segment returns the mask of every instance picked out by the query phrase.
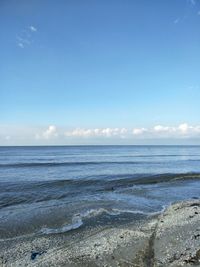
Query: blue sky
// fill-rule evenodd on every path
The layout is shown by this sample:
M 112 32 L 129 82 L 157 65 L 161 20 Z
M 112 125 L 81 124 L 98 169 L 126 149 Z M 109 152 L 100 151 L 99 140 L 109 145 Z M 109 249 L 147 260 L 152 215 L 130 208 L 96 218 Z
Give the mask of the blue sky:
M 1 44 L 0 55 L 1 62 L 0 67 L 1 78 L 0 83 L 0 145 L 15 144 L 40 144 L 131 143 L 162 143 L 200 143 L 200 110 L 199 106 L 200 92 L 200 2 L 196 0 L 134 0 L 92 1 L 74 0 L 69 1 L 33 0 L 2 0 L 0 5 Z

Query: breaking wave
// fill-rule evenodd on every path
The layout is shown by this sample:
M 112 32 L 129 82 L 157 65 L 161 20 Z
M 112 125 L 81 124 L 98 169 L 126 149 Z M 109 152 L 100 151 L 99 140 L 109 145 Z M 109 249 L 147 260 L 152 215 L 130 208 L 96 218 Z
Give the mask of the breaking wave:
M 85 212 L 76 214 L 73 216 L 70 224 L 67 224 L 57 228 L 46 228 L 48 227 L 42 228 L 39 232 L 39 233 L 46 234 L 58 234 L 66 232 L 80 228 L 84 223 L 84 219 L 99 216 L 103 214 L 107 214 L 111 216 L 117 216 L 121 214 L 126 213 L 150 216 L 156 215 L 162 212 L 165 208 L 164 206 L 163 209 L 161 211 L 155 212 L 146 212 L 138 210 L 130 210 L 114 209 L 108 210 L 104 208 L 95 209 L 91 209 L 86 211 Z

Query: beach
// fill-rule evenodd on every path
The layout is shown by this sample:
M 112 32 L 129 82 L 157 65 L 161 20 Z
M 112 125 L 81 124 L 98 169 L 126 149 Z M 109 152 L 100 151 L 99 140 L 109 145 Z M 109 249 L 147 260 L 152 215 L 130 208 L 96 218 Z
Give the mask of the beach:
M 6 267 L 13 266 L 111 266 L 190 266 L 199 264 L 199 226 L 200 167 L 198 163 L 200 159 L 199 146 L 79 146 L 72 147 L 67 146 L 55 147 L 0 147 L 0 265 Z
M 170 206 L 161 214 L 148 219 L 148 221 L 141 221 L 136 224 L 127 224 L 122 227 L 112 227 L 105 229 L 94 229 L 79 237 L 79 241 L 75 236 L 70 241 L 61 235 L 56 237 L 52 235 L 47 238 L 39 238 L 34 239 L 21 237 L 19 240 L 2 242 L 0 251 L 1 265 L 6 267 L 11 266 L 85 266 L 131 266 L 135 267 L 152 266 L 167 266 L 171 267 L 182 266 L 200 266 L 200 230 L 199 226 L 200 218 L 200 200 L 191 200 L 177 203 Z
M 160 1 L 154 0 L 124 1 L 120 0 L 110 1 L 77 0 L 73 1 L 31 0 L 0 0 L 1 42 L 1 48 L 0 112 L 0 267 L 191 267 L 200 266 L 200 110 L 199 106 L 200 92 L 200 0 L 178 0 Z

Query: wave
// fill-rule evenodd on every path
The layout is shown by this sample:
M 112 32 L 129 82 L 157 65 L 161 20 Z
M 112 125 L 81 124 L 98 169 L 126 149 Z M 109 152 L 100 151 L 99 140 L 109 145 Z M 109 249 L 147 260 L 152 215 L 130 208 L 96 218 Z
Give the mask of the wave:
M 70 161 L 64 162 L 34 162 L 6 163 L 2 163 L 0 164 L 0 168 L 18 168 L 41 167 L 50 167 L 69 166 L 73 166 L 100 165 L 126 165 L 145 164 L 152 164 L 156 165 L 163 164 L 163 162 L 161 161 L 147 161 L 143 160 L 145 161 L 90 161 L 68 162 Z M 200 159 L 189 159 L 186 161 L 194 161 L 199 162 L 200 160 Z
M 79 217 L 77 217 L 72 218 L 72 223 L 67 225 L 65 225 L 59 228 L 42 228 L 39 232 L 39 233 L 46 234 L 55 234 L 62 233 L 77 229 L 82 225 L 83 225 L 83 222 L 81 218 Z
M 132 156 L 128 155 L 122 156 L 120 157 L 128 158 L 126 157 L 131 158 L 129 157 L 134 158 L 148 158 L 161 157 L 165 157 L 163 158 L 170 157 L 199 157 L 200 155 L 200 154 L 159 154 L 149 155 L 143 154 L 145 155 L 130 155 Z
M 95 176 L 94 178 L 90 177 L 82 179 L 75 179 L 57 180 L 46 182 L 56 186 L 64 186 L 65 184 L 70 185 L 86 186 L 95 185 L 102 185 L 106 188 L 106 185 L 120 186 L 137 185 L 151 184 L 167 182 L 181 180 L 183 180 L 200 179 L 200 173 L 192 172 L 190 173 L 180 173 L 170 174 L 172 173 L 166 174 L 156 174 L 148 175 L 136 174 L 132 175 L 128 174 L 102 175 Z
M 32 162 L 14 163 L 10 163 L 0 164 L 0 168 L 17 168 L 36 167 L 48 167 L 67 166 L 78 166 L 93 165 L 97 165 L 116 164 L 136 164 L 149 163 L 144 161 L 145 162 L 129 161 L 82 161 L 79 162 Z
M 45 188 L 45 189 L 58 187 L 63 188 L 66 186 L 76 186 L 80 187 L 97 186 L 101 186 L 104 190 L 108 189 L 114 189 L 108 186 L 115 186 L 120 187 L 126 186 L 151 184 L 167 182 L 173 181 L 184 180 L 192 180 L 196 179 L 196 180 L 200 179 L 200 172 L 191 172 L 187 173 L 174 173 L 152 174 L 115 174 L 103 175 L 88 176 L 84 178 L 68 179 L 53 180 L 41 181 L 23 181 L 25 180 L 15 182 L 11 181 L 0 181 L 0 192 L 4 192 L 5 188 L 10 189 L 6 191 L 16 191 L 18 187 L 23 189 L 23 190 L 36 188 L 37 190 L 40 188 Z
M 134 210 L 122 209 L 124 210 L 118 209 L 113 209 L 113 211 L 116 215 L 124 213 L 128 213 L 135 214 L 145 215 L 149 217 L 161 214 L 162 213 L 166 210 L 167 206 L 168 205 L 163 205 L 161 210 L 157 211 L 150 212 L 146 212 L 141 210 Z
M 106 209 L 102 208 L 98 209 L 91 209 L 86 211 L 82 213 L 76 214 L 72 217 L 72 221 L 71 224 L 68 224 L 63 226 L 59 228 L 42 228 L 40 231 L 40 233 L 47 234 L 54 234 L 68 232 L 68 231 L 80 228 L 83 224 L 83 219 L 86 218 L 94 217 L 101 214 L 105 212 L 105 213 L 109 213 Z
M 98 209 L 91 209 L 86 211 L 82 213 L 76 214 L 72 217 L 72 220 L 70 224 L 67 224 L 57 228 L 42 228 L 39 232 L 39 233 L 44 234 L 58 234 L 71 231 L 71 230 L 75 230 L 79 228 L 84 224 L 83 220 L 102 215 L 103 214 L 107 214 L 111 216 L 117 216 L 124 213 L 138 214 L 142 215 L 151 216 L 159 214 L 164 210 L 162 209 L 161 211 L 157 212 L 145 212 L 137 210 L 128 210 L 114 209 L 108 210 L 104 208 L 100 208 Z
M 150 186 L 155 184 L 168 183 L 175 183 L 178 185 L 179 182 L 188 181 L 200 181 L 200 173 L 180 173 L 178 174 L 168 174 L 146 175 L 137 174 L 133 175 L 126 174 L 112 175 L 99 175 L 95 177 L 90 177 L 79 179 L 70 179 L 46 181 L 34 181 L 0 182 L 0 192 L 1 196 L 0 203 L 0 208 L 5 208 L 9 206 L 22 205 L 22 204 L 41 203 L 51 201 L 60 201 L 65 199 L 68 200 L 82 196 L 86 197 L 86 196 L 90 197 L 96 194 L 104 194 L 112 192 L 117 194 L 120 190 L 131 188 L 134 186 L 136 191 L 138 186 Z

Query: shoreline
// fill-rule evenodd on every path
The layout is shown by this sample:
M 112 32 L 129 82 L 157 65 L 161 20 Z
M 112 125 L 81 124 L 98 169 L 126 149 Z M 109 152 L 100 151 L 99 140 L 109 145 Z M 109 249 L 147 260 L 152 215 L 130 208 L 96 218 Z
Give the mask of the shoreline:
M 161 214 L 148 219 L 147 221 L 141 221 L 138 223 L 129 224 L 117 227 L 101 228 L 89 231 L 87 235 L 80 236 L 78 241 L 76 231 L 67 236 L 63 235 L 51 235 L 47 237 L 40 237 L 32 239 L 23 238 L 16 243 L 14 241 L 8 242 L 1 242 L 0 257 L 0 266 L 6 267 L 11 266 L 70 266 L 84 266 L 110 266 L 157 267 L 161 266 L 166 267 L 187 266 L 200 266 L 200 200 L 195 199 L 187 201 L 175 203 L 166 208 Z

